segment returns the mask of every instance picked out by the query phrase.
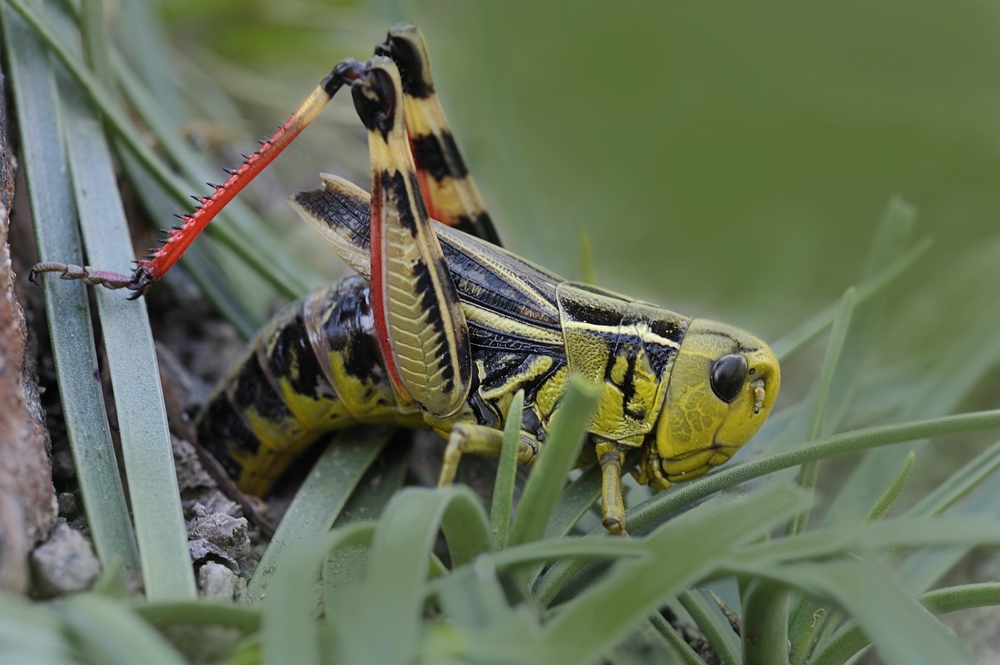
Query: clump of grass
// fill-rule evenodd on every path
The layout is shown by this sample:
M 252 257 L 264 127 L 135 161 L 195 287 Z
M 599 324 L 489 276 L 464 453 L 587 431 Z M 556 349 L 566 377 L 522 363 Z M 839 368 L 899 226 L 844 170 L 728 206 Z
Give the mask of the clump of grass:
M 132 515 L 127 512 L 98 387 L 86 297 L 81 286 L 46 278 L 47 303 L 63 402 L 92 536 L 108 576 L 96 591 L 42 606 L 6 596 L 0 604 L 0 656 L 42 663 L 187 663 L 168 636 L 176 626 L 226 626 L 244 637 L 226 658 L 228 663 L 416 662 L 607 662 L 815 664 L 844 664 L 872 642 L 885 663 L 973 662 L 934 614 L 1000 603 L 1000 585 L 982 584 L 930 590 L 961 555 L 976 546 L 1000 544 L 996 507 L 1000 491 L 1000 442 L 986 450 L 892 519 L 886 516 L 910 476 L 915 454 L 947 434 L 1000 428 L 1000 410 L 952 414 L 998 361 L 999 308 L 970 330 L 915 383 L 899 387 L 894 400 L 864 399 L 865 364 L 886 308 L 887 288 L 926 252 L 930 240 L 909 241 L 916 211 L 898 199 L 889 204 L 860 280 L 841 299 L 773 344 L 783 362 L 831 331 L 813 389 L 773 417 L 734 462 L 710 474 L 654 495 L 633 492 L 626 521 L 628 540 L 582 527 L 600 495 L 600 475 L 589 470 L 566 483 L 595 400 L 593 388 L 574 380 L 545 447 L 514 507 L 516 428 L 507 430 L 489 514 L 468 488 L 402 488 L 406 457 L 390 462 L 378 487 L 360 481 L 390 435 L 385 429 L 344 432 L 324 453 L 287 514 L 249 586 L 256 605 L 241 607 L 195 599 L 150 337 L 142 304 L 120 302 L 118 294 L 97 292 L 98 306 L 119 406 Z M 42 260 L 81 261 L 77 216 L 91 263 L 124 270 L 132 257 L 110 159 L 113 150 L 154 218 L 178 208 L 206 167 L 178 137 L 177 122 L 149 101 L 165 91 L 144 89 L 103 34 L 99 3 L 85 1 L 79 17 L 21 0 L 7 0 L 0 11 L 21 133 L 22 154 Z M 277 242 L 265 261 L 236 229 L 260 231 L 250 210 L 238 210 L 217 236 L 278 290 L 293 296 L 315 279 L 287 268 L 294 260 Z M 259 317 L 239 279 L 229 279 L 201 257 L 187 267 L 214 285 L 211 292 L 235 323 L 248 333 Z M 830 501 L 819 506 L 814 491 L 831 457 L 862 451 L 861 461 Z M 122 568 L 144 574 L 146 598 L 121 598 L 110 578 Z M 125 103 L 159 142 L 159 153 L 146 145 L 124 111 Z M 91 69 L 69 44 L 79 35 L 81 23 Z M 871 426 L 843 428 L 860 414 Z M 131 59 L 143 66 L 167 59 Z M 442 533 L 446 550 L 434 550 Z

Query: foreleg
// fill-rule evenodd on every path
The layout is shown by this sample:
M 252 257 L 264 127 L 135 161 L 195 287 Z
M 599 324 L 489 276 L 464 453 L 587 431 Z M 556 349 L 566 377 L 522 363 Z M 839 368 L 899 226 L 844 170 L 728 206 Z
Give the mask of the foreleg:
M 621 482 L 622 469 L 625 451 L 618 444 L 607 441 L 597 443 L 596 450 L 599 465 L 602 471 L 602 509 L 603 525 L 612 533 L 618 535 L 627 535 L 625 528 L 625 510 Z

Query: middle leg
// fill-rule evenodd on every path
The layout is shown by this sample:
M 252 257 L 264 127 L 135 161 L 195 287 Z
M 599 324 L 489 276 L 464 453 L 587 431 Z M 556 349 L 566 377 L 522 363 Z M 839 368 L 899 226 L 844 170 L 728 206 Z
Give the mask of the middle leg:
M 462 455 L 468 453 L 499 458 L 502 447 L 503 431 L 481 425 L 464 423 L 456 423 L 448 436 L 448 443 L 443 459 L 438 481 L 438 487 L 450 485 L 453 483 Z M 518 442 L 518 462 L 525 465 L 531 465 L 539 453 L 541 444 L 531 435 L 522 431 Z

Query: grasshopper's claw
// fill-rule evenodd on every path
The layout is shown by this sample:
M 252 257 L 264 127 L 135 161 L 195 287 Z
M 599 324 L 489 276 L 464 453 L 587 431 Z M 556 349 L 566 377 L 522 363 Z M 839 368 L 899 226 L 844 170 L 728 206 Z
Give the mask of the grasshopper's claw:
M 98 270 L 88 266 L 83 266 L 53 262 L 43 262 L 33 265 L 27 278 L 33 283 L 37 283 L 36 277 L 38 274 L 55 272 L 60 274 L 60 279 L 67 280 L 78 280 L 89 286 L 101 286 L 113 290 L 124 288 L 134 289 L 139 287 L 132 286 L 134 277 L 108 271 Z
M 156 280 L 149 270 L 141 266 L 130 276 L 110 271 L 98 270 L 91 267 L 55 262 L 41 262 L 33 266 L 29 272 L 28 279 L 33 283 L 38 283 L 36 278 L 38 274 L 55 272 L 60 274 L 60 280 L 78 280 L 89 286 L 100 286 L 112 290 L 125 288 L 134 292 L 127 298 L 132 301 L 145 294 Z

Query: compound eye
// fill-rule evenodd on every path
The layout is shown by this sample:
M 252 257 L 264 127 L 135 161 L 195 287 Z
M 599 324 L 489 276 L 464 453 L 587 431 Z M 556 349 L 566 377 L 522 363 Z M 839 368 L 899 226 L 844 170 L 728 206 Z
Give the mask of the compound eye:
M 748 366 L 745 357 L 740 354 L 730 354 L 717 359 L 712 365 L 710 375 L 710 382 L 714 393 L 724 402 L 729 403 L 736 399 L 748 376 Z

